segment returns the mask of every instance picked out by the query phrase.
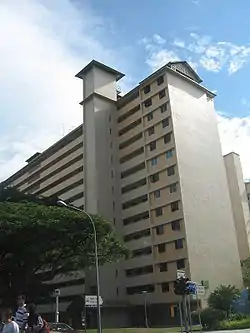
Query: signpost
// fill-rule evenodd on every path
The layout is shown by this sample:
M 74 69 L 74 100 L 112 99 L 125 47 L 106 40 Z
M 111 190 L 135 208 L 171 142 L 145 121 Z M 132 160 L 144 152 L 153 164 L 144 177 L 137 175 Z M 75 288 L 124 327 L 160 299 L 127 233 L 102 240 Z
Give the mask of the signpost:
M 93 308 L 97 307 L 97 296 L 95 295 L 85 295 L 85 307 L 89 307 Z M 101 296 L 99 298 L 99 304 L 101 305 L 103 304 L 103 300 Z
M 59 323 L 59 303 L 60 289 L 55 289 L 55 290 L 54 294 L 55 292 L 56 304 L 55 318 L 55 322 L 58 323 Z

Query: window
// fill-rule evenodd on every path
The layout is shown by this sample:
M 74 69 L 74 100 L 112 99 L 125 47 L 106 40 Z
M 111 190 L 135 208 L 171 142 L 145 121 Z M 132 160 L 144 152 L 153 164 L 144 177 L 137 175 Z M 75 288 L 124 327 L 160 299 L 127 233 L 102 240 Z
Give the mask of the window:
M 132 257 L 138 257 L 152 254 L 152 248 L 150 247 L 145 247 L 147 248 L 137 249 L 132 251 Z
M 117 121 L 119 123 L 123 121 L 131 116 L 140 110 L 140 104 L 138 105 L 132 109 L 131 109 L 126 113 L 119 117 Z
M 174 175 L 175 173 L 175 167 L 173 166 L 171 166 L 167 168 L 167 175 L 170 176 Z
M 171 211 L 173 212 L 179 210 L 179 202 L 177 201 L 172 203 L 171 204 Z
M 150 150 L 151 151 L 155 150 L 156 148 L 156 141 L 154 141 L 149 144 Z
M 155 209 L 155 216 L 158 217 L 162 215 L 163 215 L 163 211 L 162 207 L 159 207 Z
M 150 121 L 153 119 L 153 112 L 150 112 L 147 116 L 147 120 Z
M 129 242 L 134 240 L 138 240 L 138 239 L 150 236 L 151 232 L 150 233 L 150 229 L 143 229 L 145 230 L 141 230 L 133 233 L 128 234 L 123 237 L 124 241 L 125 242 Z
M 177 265 L 177 269 L 181 269 L 185 268 L 185 260 L 183 259 L 179 259 L 181 260 L 177 260 L 176 265 Z
M 160 190 L 156 190 L 155 192 L 154 190 L 154 198 L 156 199 L 160 197 Z
M 111 178 L 114 178 L 114 172 L 115 171 L 111 170 Z
M 116 218 L 113 218 L 113 222 L 115 226 L 116 223 Z
M 115 190 L 113 185 L 112 188 L 112 194 L 114 194 Z
M 159 99 L 161 99 L 165 97 L 166 96 L 166 92 L 164 88 L 163 91 L 162 89 L 159 93 Z
M 125 219 L 123 221 L 123 225 L 127 225 L 138 222 L 139 221 L 141 221 L 149 218 L 149 212 L 147 211 L 142 213 L 141 213 Z
M 169 118 L 166 118 L 162 120 L 162 127 L 164 128 L 168 126 L 169 126 Z
M 165 282 L 161 284 L 162 290 L 163 293 L 168 292 L 169 292 L 170 288 L 169 287 L 169 283 Z
M 159 264 L 160 272 L 164 272 L 168 270 L 167 263 L 165 262 L 166 263 L 161 263 Z
M 157 157 L 155 157 L 151 159 L 151 165 L 153 166 L 157 165 Z
M 164 76 L 163 75 L 158 78 L 157 79 L 157 84 L 160 85 L 164 82 Z
M 119 296 L 119 290 L 117 286 L 116 291 L 116 295 Z
M 152 105 L 152 99 L 150 98 L 144 101 L 144 105 L 146 108 Z
M 153 293 L 155 290 L 155 286 L 152 284 L 148 284 L 150 285 L 144 285 L 128 287 L 127 286 L 126 291 L 128 295 L 141 294 L 146 291 L 148 293 Z
M 143 275 L 152 273 L 153 271 L 153 267 L 152 265 L 148 265 L 148 266 L 132 268 L 133 269 L 127 269 L 126 271 L 126 275 L 127 277 L 131 277 Z
M 115 209 L 115 202 L 113 200 L 113 212 Z
M 169 187 L 169 192 L 172 193 L 176 192 L 177 190 L 177 185 L 175 184 L 171 184 Z
M 182 249 L 183 247 L 183 239 L 177 239 L 179 240 L 175 240 L 175 249 Z
M 110 127 L 109 132 L 111 135 L 112 133 L 112 129 Z
M 157 226 L 156 229 L 156 233 L 157 235 L 161 235 L 164 234 L 164 225 L 159 225 L 161 226 Z
M 116 277 L 118 277 L 118 270 L 116 268 L 115 273 Z
M 160 106 L 161 113 L 163 113 L 167 111 L 167 103 L 164 103 L 164 104 Z
M 159 173 L 156 173 L 150 176 L 150 181 L 151 183 L 155 183 L 155 182 L 159 181 Z
M 111 164 L 113 164 L 113 156 L 111 154 L 111 158 L 110 161 L 111 159 Z
M 162 253 L 165 252 L 166 246 L 166 244 L 164 243 L 160 243 L 162 244 L 158 244 L 158 253 Z
M 154 126 L 150 127 L 148 130 L 148 134 L 149 136 L 154 134 L 155 130 L 154 132 Z
M 113 142 L 110 142 L 110 147 L 112 150 L 113 146 Z
M 166 159 L 168 159 L 172 157 L 173 155 L 173 150 L 172 149 L 167 151 L 166 152 Z
M 180 221 L 178 220 L 174 221 L 171 222 L 171 227 L 173 231 L 180 231 Z
M 143 88 L 144 94 L 145 94 L 149 93 L 151 89 L 150 86 L 151 85 L 148 85 Z
M 165 144 L 170 142 L 171 140 L 171 133 L 166 133 L 168 134 L 164 135 L 164 142 Z

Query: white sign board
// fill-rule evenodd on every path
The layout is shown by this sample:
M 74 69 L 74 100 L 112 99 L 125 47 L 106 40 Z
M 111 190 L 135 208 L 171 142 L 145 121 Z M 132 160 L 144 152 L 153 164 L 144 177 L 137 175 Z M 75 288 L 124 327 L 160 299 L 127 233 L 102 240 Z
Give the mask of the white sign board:
M 201 285 L 196 284 L 196 291 L 197 295 L 204 296 L 205 294 L 205 287 Z
M 177 279 L 184 278 L 186 278 L 186 274 L 184 270 L 177 270 Z
M 85 295 L 85 306 L 88 307 L 97 307 L 97 296 L 95 295 Z M 103 300 L 100 295 L 99 300 L 99 304 L 101 305 L 103 304 Z

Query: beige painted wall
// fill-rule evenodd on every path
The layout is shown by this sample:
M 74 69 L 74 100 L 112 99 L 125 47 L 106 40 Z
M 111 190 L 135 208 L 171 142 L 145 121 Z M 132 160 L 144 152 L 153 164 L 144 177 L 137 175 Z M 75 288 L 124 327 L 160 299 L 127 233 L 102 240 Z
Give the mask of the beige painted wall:
M 224 156 L 224 160 L 231 203 L 235 226 L 236 233 L 240 259 L 243 260 L 249 257 L 250 253 L 249 251 L 250 231 L 250 215 L 248 203 L 247 196 L 246 188 L 244 182 L 241 164 L 239 154 L 232 153 Z
M 229 283 L 241 288 L 242 282 L 241 270 L 234 225 L 220 143 L 213 101 L 203 91 L 192 84 L 183 80 L 175 74 L 168 73 L 168 78 L 170 101 L 175 138 L 180 180 L 189 258 L 190 270 L 192 272 L 191 279 L 196 281 L 209 280 L 211 291 L 221 283 Z

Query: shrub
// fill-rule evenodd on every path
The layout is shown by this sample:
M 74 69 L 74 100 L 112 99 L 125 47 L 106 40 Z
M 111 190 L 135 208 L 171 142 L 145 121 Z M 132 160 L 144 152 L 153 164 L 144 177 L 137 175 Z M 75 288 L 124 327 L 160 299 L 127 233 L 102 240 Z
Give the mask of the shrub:
M 240 294 L 238 289 L 234 286 L 228 285 L 229 286 L 223 285 L 221 285 L 215 289 L 209 296 L 207 301 L 210 308 L 218 309 L 229 312 L 232 302 L 238 298 Z
M 250 328 L 250 317 L 239 320 L 224 320 L 219 322 L 216 327 L 218 329 L 224 330 L 228 330 L 245 329 Z
M 218 323 L 226 318 L 226 312 L 225 312 L 221 310 L 211 308 L 207 308 L 201 311 L 201 321 L 203 328 L 208 329 L 212 329 L 217 327 Z M 194 312 L 192 315 L 192 316 L 194 323 L 199 323 L 198 316 L 198 312 Z
M 240 313 L 231 313 L 228 319 L 231 321 L 239 321 L 243 319 L 245 319 L 248 317 L 244 314 Z

